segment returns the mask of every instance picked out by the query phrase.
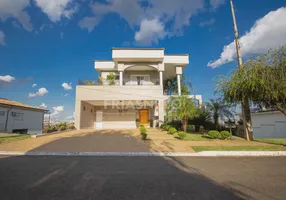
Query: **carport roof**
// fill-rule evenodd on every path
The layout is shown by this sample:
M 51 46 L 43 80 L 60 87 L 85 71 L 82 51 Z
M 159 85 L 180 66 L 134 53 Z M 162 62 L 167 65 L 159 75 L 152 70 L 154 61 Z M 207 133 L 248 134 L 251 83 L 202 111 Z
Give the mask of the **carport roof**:
M 19 107 L 28 109 L 32 109 L 42 111 L 44 112 L 49 111 L 38 107 L 32 106 L 25 104 L 24 104 L 14 101 L 3 98 L 0 98 L 0 105 L 11 106 Z

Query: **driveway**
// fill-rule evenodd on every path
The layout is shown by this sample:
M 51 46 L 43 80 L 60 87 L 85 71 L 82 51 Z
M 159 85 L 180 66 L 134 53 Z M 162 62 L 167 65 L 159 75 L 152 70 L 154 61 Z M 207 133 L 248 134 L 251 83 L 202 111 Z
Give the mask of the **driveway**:
M 0 144 L 0 151 L 22 151 L 29 152 L 27 151 L 48 152 L 149 152 L 150 148 L 148 144 L 141 141 L 141 139 L 137 136 L 135 136 L 131 130 L 103 130 L 99 131 L 89 130 L 81 130 L 77 131 L 73 131 L 56 134 L 53 134 L 41 137 L 35 138 L 31 138 L 23 140 L 10 143 Z
M 254 158 L 204 158 L 144 157 L 75 157 L 31 156 L 16 156 L 14 157 L 0 157 L 0 194 L 1 200 L 15 199 L 28 200 L 35 200 L 39 199 L 43 200 L 82 199 L 104 199 L 145 200 L 152 199 L 156 200 L 187 199 L 203 199 L 234 200 L 238 199 L 275 200 L 284 200 L 286 195 L 286 157 Z

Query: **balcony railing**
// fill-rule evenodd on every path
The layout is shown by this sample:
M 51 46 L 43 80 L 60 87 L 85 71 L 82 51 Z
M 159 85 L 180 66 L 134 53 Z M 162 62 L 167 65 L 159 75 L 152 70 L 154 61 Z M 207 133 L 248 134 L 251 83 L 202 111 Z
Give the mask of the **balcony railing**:
M 133 86 L 133 85 L 135 86 L 146 85 L 144 86 L 160 85 L 159 81 L 143 81 L 139 83 L 137 81 L 133 81 L 129 80 L 127 81 L 123 81 L 123 87 L 124 85 Z M 99 85 L 110 86 L 109 82 L 104 80 L 105 81 L 100 82 L 93 80 L 78 80 L 78 85 Z M 119 84 L 119 80 L 115 80 L 115 83 L 110 85 L 120 85 Z

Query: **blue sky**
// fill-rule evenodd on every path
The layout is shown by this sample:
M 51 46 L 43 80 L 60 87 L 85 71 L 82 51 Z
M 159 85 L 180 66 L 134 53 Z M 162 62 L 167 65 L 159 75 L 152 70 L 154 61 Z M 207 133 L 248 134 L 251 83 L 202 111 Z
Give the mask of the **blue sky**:
M 190 53 L 190 63 L 185 72 L 192 82 L 195 94 L 202 94 L 205 101 L 214 97 L 214 78 L 220 75 L 224 75 L 236 68 L 235 49 L 233 43 L 233 28 L 230 10 L 229 1 L 225 0 L 109 0 L 0 0 L 0 97 L 6 98 L 28 104 L 38 106 L 44 103 L 53 114 L 54 119 L 63 120 L 71 117 L 74 111 L 75 89 L 78 79 L 96 79 L 97 75 L 93 67 L 93 60 L 98 59 L 106 60 L 111 59 L 111 47 L 164 47 L 166 53 L 172 54 L 181 53 Z M 245 59 L 254 54 L 264 52 L 271 48 L 286 44 L 286 0 L 233 0 L 235 7 L 238 26 L 241 38 L 242 52 Z

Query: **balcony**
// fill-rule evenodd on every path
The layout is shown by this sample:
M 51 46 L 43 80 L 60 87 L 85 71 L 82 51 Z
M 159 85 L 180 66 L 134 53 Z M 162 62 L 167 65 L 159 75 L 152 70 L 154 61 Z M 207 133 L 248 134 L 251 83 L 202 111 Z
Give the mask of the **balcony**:
M 95 100 L 155 100 L 162 99 L 164 98 L 163 91 L 163 86 L 159 85 L 121 85 L 123 86 L 117 85 L 101 85 L 97 84 L 93 85 L 84 84 L 86 85 L 79 84 L 76 88 L 76 100 L 88 101 Z

